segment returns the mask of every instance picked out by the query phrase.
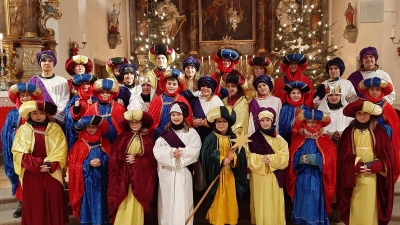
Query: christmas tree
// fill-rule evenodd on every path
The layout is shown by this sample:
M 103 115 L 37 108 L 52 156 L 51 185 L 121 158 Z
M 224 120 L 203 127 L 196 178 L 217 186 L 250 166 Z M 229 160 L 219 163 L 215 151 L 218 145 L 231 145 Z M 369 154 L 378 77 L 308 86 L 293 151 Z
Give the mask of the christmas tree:
M 285 11 L 282 15 L 287 17 L 288 24 L 280 24 L 276 34 L 276 38 L 275 59 L 277 63 L 275 65 L 273 75 L 276 79 L 279 77 L 284 75 L 279 69 L 279 63 L 285 55 L 293 53 L 300 53 L 307 56 L 309 64 L 308 68 L 303 73 L 311 79 L 315 87 L 330 77 L 325 73 L 325 66 L 326 62 L 335 57 L 335 52 L 341 49 L 334 45 L 327 46 L 325 41 L 328 37 L 327 36 L 333 25 L 327 25 L 327 20 L 321 11 L 320 6 L 316 7 L 313 5 L 297 5 L 296 3 L 292 3 Z
M 178 53 L 179 49 L 174 37 L 170 37 L 162 30 L 162 26 L 167 15 L 162 11 L 158 11 L 158 4 L 163 3 L 156 0 L 154 1 L 148 1 L 147 14 L 143 14 L 147 19 L 146 32 L 141 32 L 136 34 L 135 40 L 137 43 L 137 47 L 135 53 L 137 57 L 137 62 L 139 66 L 139 71 L 144 74 L 155 67 L 156 65 L 149 61 L 148 54 L 150 48 L 157 44 L 165 44 L 170 46 L 174 49 L 176 53 L 176 57 L 174 62 L 169 66 L 172 68 L 181 69 L 180 66 L 183 59 L 184 53 Z

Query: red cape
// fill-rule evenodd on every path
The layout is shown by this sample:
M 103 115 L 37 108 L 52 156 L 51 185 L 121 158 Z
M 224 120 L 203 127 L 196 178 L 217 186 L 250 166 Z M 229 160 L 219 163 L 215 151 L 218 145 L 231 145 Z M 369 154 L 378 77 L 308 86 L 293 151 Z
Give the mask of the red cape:
M 329 215 L 332 210 L 331 208 L 332 202 L 336 193 L 336 173 L 337 157 L 336 148 L 330 138 L 326 135 L 322 135 L 316 139 L 316 144 L 318 149 L 322 156 L 323 165 L 322 166 L 324 192 L 325 206 L 326 211 Z M 286 171 L 286 189 L 288 193 L 291 197 L 293 202 L 296 180 L 297 175 L 297 171 L 293 167 L 293 159 L 294 155 L 298 149 L 302 146 L 306 139 L 304 135 L 299 135 L 293 138 L 289 149 L 290 155 L 288 171 Z
M 377 174 L 377 191 L 376 195 L 377 200 L 379 225 L 386 225 L 390 220 L 392 212 L 393 206 L 394 182 L 393 174 L 394 156 L 392 143 L 385 130 L 378 125 L 374 130 L 370 129 L 372 137 L 374 149 L 373 150 L 375 155 L 384 165 L 386 170 L 387 176 L 385 177 L 378 173 Z M 356 175 L 355 160 L 356 158 L 354 142 L 354 127 L 351 123 L 343 132 L 338 147 L 338 156 L 339 160 L 338 169 L 338 185 L 337 199 L 339 211 L 340 211 L 341 219 L 345 224 L 349 224 L 350 206 L 353 189 L 356 185 Z
M 163 94 L 154 98 L 150 104 L 148 112 L 152 117 L 154 121 L 153 127 L 151 129 L 152 133 L 152 135 L 159 124 L 161 119 L 161 110 L 163 105 L 162 98 Z M 193 123 L 193 114 L 191 106 L 186 99 L 181 95 L 179 94 L 175 96 L 174 101 L 184 102 L 188 107 L 189 111 L 189 116 L 185 119 L 192 127 Z
M 81 207 L 81 200 L 83 195 L 84 189 L 83 171 L 82 166 L 83 162 L 87 157 L 89 153 L 88 143 L 82 139 L 78 139 L 71 149 L 70 154 L 68 158 L 68 172 L 69 180 L 68 184 L 69 192 L 69 196 L 72 209 L 74 215 L 79 222 L 80 211 Z M 101 140 L 101 148 L 104 153 L 109 154 L 111 149 L 111 144 L 107 139 L 103 138 Z
M 294 81 L 296 80 L 301 81 L 307 84 L 310 89 L 310 93 L 305 95 L 305 105 L 311 108 L 313 108 L 313 104 L 314 88 L 312 81 L 308 77 L 303 74 L 302 75 L 302 71 L 306 69 L 308 67 L 305 65 L 299 65 L 298 69 L 293 77 L 290 74 L 290 70 L 288 66 L 282 63 L 281 64 L 280 66 L 281 70 L 287 75 L 283 75 L 287 78 L 288 82 Z M 281 99 L 283 105 L 286 101 L 286 97 L 287 93 L 283 92 L 283 88 L 285 87 L 284 77 L 280 77 L 275 83 L 274 89 L 273 91 L 273 95 Z
M 107 194 L 108 198 L 108 208 L 110 221 L 113 222 L 115 218 L 119 206 L 128 194 L 128 188 L 129 184 L 132 184 L 132 192 L 135 197 L 143 207 L 144 211 L 146 214 L 150 213 L 151 207 L 150 203 L 152 198 L 155 185 L 157 168 L 157 163 L 153 154 L 153 149 L 154 145 L 152 139 L 152 137 L 145 133 L 141 133 L 140 135 L 143 154 L 135 156 L 135 163 L 132 164 L 126 163 L 126 152 L 133 137 L 134 133 L 129 131 L 123 131 L 116 139 L 112 147 L 113 150 L 109 158 L 109 162 L 108 166 L 109 170 L 108 183 L 108 190 Z
M 110 103 L 111 105 L 111 121 L 114 127 L 117 132 L 117 134 L 120 134 L 122 131 L 122 129 L 119 122 L 121 117 L 124 113 L 127 110 L 122 105 L 113 100 L 112 99 Z M 98 104 L 100 103 L 96 102 L 91 105 L 87 111 L 86 110 L 85 116 L 92 115 L 97 115 L 99 116 Z
M 385 100 L 382 106 L 383 112 L 383 118 L 392 129 L 392 136 L 391 138 L 394 148 L 395 165 L 394 170 L 394 182 L 395 184 L 400 174 L 400 121 L 397 115 L 397 113 L 394 107 L 387 102 Z

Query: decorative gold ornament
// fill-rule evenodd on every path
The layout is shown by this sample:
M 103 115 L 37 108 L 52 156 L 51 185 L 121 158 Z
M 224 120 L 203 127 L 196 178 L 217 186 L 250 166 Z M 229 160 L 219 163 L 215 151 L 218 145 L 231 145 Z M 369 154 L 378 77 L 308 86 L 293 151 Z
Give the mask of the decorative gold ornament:
M 232 142 L 236 142 L 235 143 L 231 148 L 231 150 L 235 150 L 237 147 L 239 150 L 240 151 L 242 147 L 246 147 L 247 143 L 252 142 L 252 140 L 248 139 L 249 135 L 248 133 L 246 134 L 243 133 L 246 131 L 244 131 L 240 133 L 237 132 L 236 134 L 237 138 L 235 139 L 231 139 Z

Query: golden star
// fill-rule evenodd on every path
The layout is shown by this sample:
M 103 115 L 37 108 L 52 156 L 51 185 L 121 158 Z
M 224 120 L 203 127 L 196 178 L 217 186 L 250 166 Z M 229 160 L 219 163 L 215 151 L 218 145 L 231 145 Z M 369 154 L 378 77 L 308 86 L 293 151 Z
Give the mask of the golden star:
M 241 133 L 236 133 L 237 138 L 236 139 L 232 139 L 230 140 L 236 143 L 231 147 L 231 150 L 235 150 L 237 147 L 239 150 L 240 151 L 242 147 L 245 147 L 247 143 L 252 142 L 253 141 L 248 139 L 249 135 L 248 133 L 243 135 L 244 131 Z

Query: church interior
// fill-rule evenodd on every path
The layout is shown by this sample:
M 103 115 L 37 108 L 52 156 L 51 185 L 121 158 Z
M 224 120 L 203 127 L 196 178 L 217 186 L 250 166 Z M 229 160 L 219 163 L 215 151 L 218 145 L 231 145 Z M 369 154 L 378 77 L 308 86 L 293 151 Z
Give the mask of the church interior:
M 181 69 L 181 63 L 184 58 L 190 55 L 200 61 L 200 75 L 210 75 L 217 69 L 212 59 L 214 53 L 222 48 L 232 48 L 238 52 L 240 59 L 235 68 L 246 74 L 246 61 L 252 57 L 259 56 L 268 57 L 274 65 L 273 76 L 277 78 L 283 74 L 279 69 L 279 62 L 286 53 L 300 52 L 307 55 L 313 64 L 309 71 L 316 86 L 326 79 L 325 63 L 334 57 L 340 57 L 345 63 L 344 79 L 360 67 L 359 51 L 365 47 L 372 46 L 378 50 L 379 58 L 377 62 L 380 68 L 389 74 L 395 88 L 400 87 L 400 44 L 400 0 L 350 0 L 346 1 L 330 0 L 67 0 L 40 0 L 36 1 L 14 0 L 2 0 L 0 5 L 0 128 L 2 127 L 8 113 L 14 106 L 8 98 L 7 91 L 11 85 L 20 82 L 25 82 L 42 71 L 35 61 L 36 53 L 46 49 L 56 52 L 58 65 L 54 67 L 54 73 L 68 79 L 72 78 L 65 69 L 64 62 L 74 55 L 86 55 L 93 63 L 93 74 L 100 78 L 107 78 L 106 64 L 108 59 L 114 57 L 125 57 L 139 68 L 139 73 L 145 73 L 154 67 L 149 61 L 147 53 L 153 45 L 162 43 L 172 45 L 177 55 L 173 68 Z M 9 182 L 3 171 L 2 164 L 2 157 L 0 157 L 0 224 L 19 224 L 19 220 L 12 218 L 11 213 L 17 203 L 10 197 Z M 398 181 L 392 218 L 390 225 L 400 225 L 400 186 Z M 240 207 L 241 212 L 238 224 L 250 224 L 248 205 Z M 193 224 L 208 224 L 205 218 L 205 209 L 200 209 Z M 392 105 L 400 110 L 400 97 L 396 97 Z M 155 224 L 155 212 L 146 224 Z M 291 218 L 289 208 L 286 212 L 286 217 Z M 202 196 L 195 196 L 195 203 Z M 77 224 L 73 218 L 69 224 Z M 294 17 L 288 17 L 289 11 Z

